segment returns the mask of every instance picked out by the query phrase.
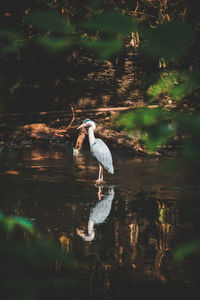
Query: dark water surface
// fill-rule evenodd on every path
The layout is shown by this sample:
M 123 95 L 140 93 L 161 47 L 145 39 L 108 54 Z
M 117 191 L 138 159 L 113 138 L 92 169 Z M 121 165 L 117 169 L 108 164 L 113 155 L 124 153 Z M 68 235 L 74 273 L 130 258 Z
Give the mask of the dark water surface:
M 113 152 L 115 172 L 113 176 L 105 172 L 105 182 L 99 195 L 99 188 L 94 185 L 98 175 L 98 165 L 87 150 L 78 157 L 73 157 L 70 152 L 52 149 L 33 149 L 0 154 L 0 185 L 1 191 L 0 210 L 6 215 L 19 215 L 32 220 L 40 232 L 62 244 L 63 249 L 84 266 L 84 278 L 90 292 L 100 291 L 109 297 L 114 298 L 129 285 L 136 286 L 143 284 L 152 285 L 158 283 L 162 285 L 195 287 L 199 285 L 199 275 L 196 265 L 198 257 L 190 256 L 176 263 L 173 259 L 174 250 L 180 245 L 199 240 L 200 187 L 198 183 L 194 183 L 187 172 L 186 164 L 182 161 L 178 161 L 178 168 L 166 176 L 162 175 L 167 163 L 172 163 L 174 159 L 141 158 L 125 153 Z M 77 228 L 87 233 L 87 225 L 92 212 L 100 223 L 94 225 L 94 235 L 88 241 L 77 234 Z M 95 207 L 99 199 L 104 201 L 100 208 Z M 64 294 L 57 299 L 67 299 Z

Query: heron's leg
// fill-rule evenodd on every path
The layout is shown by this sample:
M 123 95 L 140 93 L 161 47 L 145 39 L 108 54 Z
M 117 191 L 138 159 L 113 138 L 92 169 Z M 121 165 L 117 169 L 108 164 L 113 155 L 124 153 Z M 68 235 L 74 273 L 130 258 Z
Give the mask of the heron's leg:
M 102 182 L 103 180 L 103 167 L 99 162 L 99 174 L 97 182 L 98 184 Z
M 101 186 L 99 186 L 98 189 L 99 189 L 98 192 L 98 196 L 99 202 L 101 200 L 102 196 L 103 187 Z
M 103 166 L 101 164 L 101 179 L 100 179 L 103 183 Z
M 101 164 L 99 162 L 99 173 L 98 177 L 97 182 L 100 182 L 101 174 Z

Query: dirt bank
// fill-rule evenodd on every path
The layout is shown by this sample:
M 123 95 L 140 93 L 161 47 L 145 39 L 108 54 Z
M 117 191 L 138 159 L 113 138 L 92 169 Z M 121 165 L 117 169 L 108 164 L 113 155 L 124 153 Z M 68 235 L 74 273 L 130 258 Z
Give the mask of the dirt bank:
M 125 148 L 140 155 L 148 154 L 146 152 L 137 141 L 131 139 L 124 132 L 116 132 L 109 127 L 113 117 L 121 110 L 113 107 L 113 109 L 101 109 L 97 110 L 93 109 L 85 111 L 78 110 L 73 112 L 72 111 L 60 112 L 49 112 L 26 114 L 13 114 L 0 116 L 0 125 L 1 129 L 0 138 L 0 151 L 11 151 L 24 148 L 31 148 L 40 145 L 50 145 L 56 147 L 64 147 L 69 143 L 75 147 L 79 133 L 77 126 L 86 118 L 94 119 L 99 125 L 96 130 L 96 136 L 103 139 L 112 148 Z M 123 108 L 124 110 L 129 108 Z

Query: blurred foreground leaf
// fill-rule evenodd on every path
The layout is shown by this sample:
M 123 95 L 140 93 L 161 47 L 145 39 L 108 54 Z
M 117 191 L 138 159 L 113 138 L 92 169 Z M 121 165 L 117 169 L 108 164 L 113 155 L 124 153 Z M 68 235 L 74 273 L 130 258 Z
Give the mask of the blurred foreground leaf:
M 189 114 L 180 113 L 176 115 L 176 117 L 177 129 L 180 134 L 180 135 L 184 136 L 183 143 L 183 153 L 186 158 L 195 161 L 199 160 L 200 144 L 200 114 L 197 113 Z
M 200 253 L 200 241 L 196 241 L 198 242 L 189 243 L 186 245 L 180 247 L 175 251 L 174 256 L 174 261 L 177 262 L 186 257 L 187 256 L 188 256 L 195 253 Z
M 23 36 L 18 32 L 12 29 L 0 29 L 0 52 L 5 55 L 6 54 L 14 52 L 16 52 L 25 44 L 25 40 Z
M 40 29 L 43 29 L 47 31 L 55 32 L 65 34 L 70 34 L 73 32 L 73 28 L 69 23 L 67 20 L 60 16 L 59 15 L 56 11 L 43 11 L 45 12 L 40 11 L 42 12 L 37 12 L 33 13 L 25 19 L 27 20 L 27 21 Z
M 122 48 L 123 44 L 120 40 L 99 40 L 93 41 L 88 39 L 82 39 L 82 43 L 85 47 L 94 52 L 102 59 L 106 59 L 110 57 L 117 52 Z
M 166 143 L 174 136 L 175 132 L 175 128 L 173 122 L 172 123 L 173 118 L 173 114 L 169 113 L 169 112 L 157 109 L 149 109 L 145 108 L 131 111 L 127 113 L 122 114 L 117 117 L 114 122 L 114 127 L 122 129 L 133 134 L 136 131 L 141 133 L 140 136 L 141 140 L 145 143 L 145 145 L 149 151 L 154 151 L 161 146 L 162 146 Z
M 46 36 L 43 36 L 38 38 L 38 42 L 48 50 L 49 50 L 53 52 L 57 52 L 62 51 L 70 46 L 71 46 L 71 39 L 67 37 L 68 38 L 62 38 Z
M 6 299 L 28 299 L 36 299 L 37 292 L 42 288 L 62 287 L 73 288 L 76 284 L 76 264 L 69 255 L 62 250 L 60 244 L 55 244 L 50 241 L 40 237 L 38 233 L 34 228 L 32 223 L 28 220 L 20 217 L 6 217 L 0 212 L 0 241 L 1 245 L 0 250 L 0 275 L 1 285 L 0 290 L 1 296 L 6 293 Z M 59 270 L 62 271 L 62 276 L 59 277 Z M 10 235 L 11 230 L 13 234 Z
M 182 153 L 189 159 L 195 160 L 199 158 L 200 144 L 200 114 L 194 114 L 178 113 L 166 111 L 159 109 L 151 109 L 145 108 L 134 110 L 119 115 L 115 119 L 113 125 L 116 129 L 120 129 L 132 133 L 140 131 L 140 138 L 145 145 L 149 150 L 154 151 L 163 146 L 168 144 L 172 140 L 174 140 L 178 135 L 182 145 Z
M 104 13 L 97 15 L 94 16 L 89 20 L 83 23 L 83 26 L 88 29 L 96 31 L 104 31 L 102 32 L 112 33 L 117 34 L 115 33 L 127 34 L 137 30 L 136 22 L 128 15 L 123 15 L 117 12 L 104 12 Z
M 21 227 L 23 229 L 28 230 L 26 231 L 32 232 L 34 228 L 32 222 L 24 218 L 20 217 L 4 217 L 2 213 L 0 216 L 0 227 L 4 228 L 5 231 L 9 233 L 13 232 L 13 231 L 16 227 L 17 226 Z
M 154 126 L 160 124 L 160 122 L 164 120 L 168 120 L 172 118 L 172 116 L 169 112 L 158 109 L 154 109 L 142 108 L 143 109 L 132 110 L 128 112 L 120 114 L 115 120 L 114 125 L 119 128 L 121 127 L 128 131 L 133 131 L 137 128 L 143 129 L 147 129 L 151 126 Z
M 194 30 L 191 25 L 185 23 L 181 21 L 173 21 L 175 22 L 166 23 L 159 25 L 155 28 L 151 28 L 143 30 L 142 34 L 145 41 L 144 44 L 144 49 L 147 54 L 158 57 L 162 57 L 168 60 L 172 60 L 178 58 L 187 52 L 192 43 L 194 39 L 195 34 Z
M 102 8 L 104 5 L 104 1 L 102 0 L 90 0 L 90 7 L 94 10 L 96 10 Z

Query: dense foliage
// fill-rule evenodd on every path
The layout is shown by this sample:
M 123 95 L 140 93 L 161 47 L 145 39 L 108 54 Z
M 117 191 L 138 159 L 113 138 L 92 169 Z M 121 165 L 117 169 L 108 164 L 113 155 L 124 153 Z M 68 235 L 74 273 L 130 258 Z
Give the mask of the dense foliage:
M 33 111 L 65 108 L 67 104 L 78 101 L 88 91 L 81 86 L 81 82 L 88 73 L 95 69 L 95 59 L 108 60 L 112 63 L 118 53 L 123 53 L 127 41 L 131 41 L 133 47 L 132 51 L 136 52 L 135 63 L 138 67 L 135 71 L 135 76 L 139 78 L 141 86 L 141 92 L 146 89 L 146 96 L 151 95 L 156 101 L 160 96 L 167 95 L 174 101 L 179 100 L 186 96 L 199 86 L 199 54 L 197 50 L 199 46 L 199 21 L 198 17 L 199 9 L 195 1 L 106 1 L 101 0 L 75 1 L 58 1 L 54 0 L 44 1 L 16 1 L 1 1 L 0 10 L 1 21 L 0 26 L 1 64 L 0 84 L 1 90 L 0 106 L 1 112 L 16 111 Z M 90 58 L 90 63 L 82 64 L 85 56 Z M 152 72 L 156 75 L 149 77 Z M 98 89 L 102 89 L 101 84 Z

